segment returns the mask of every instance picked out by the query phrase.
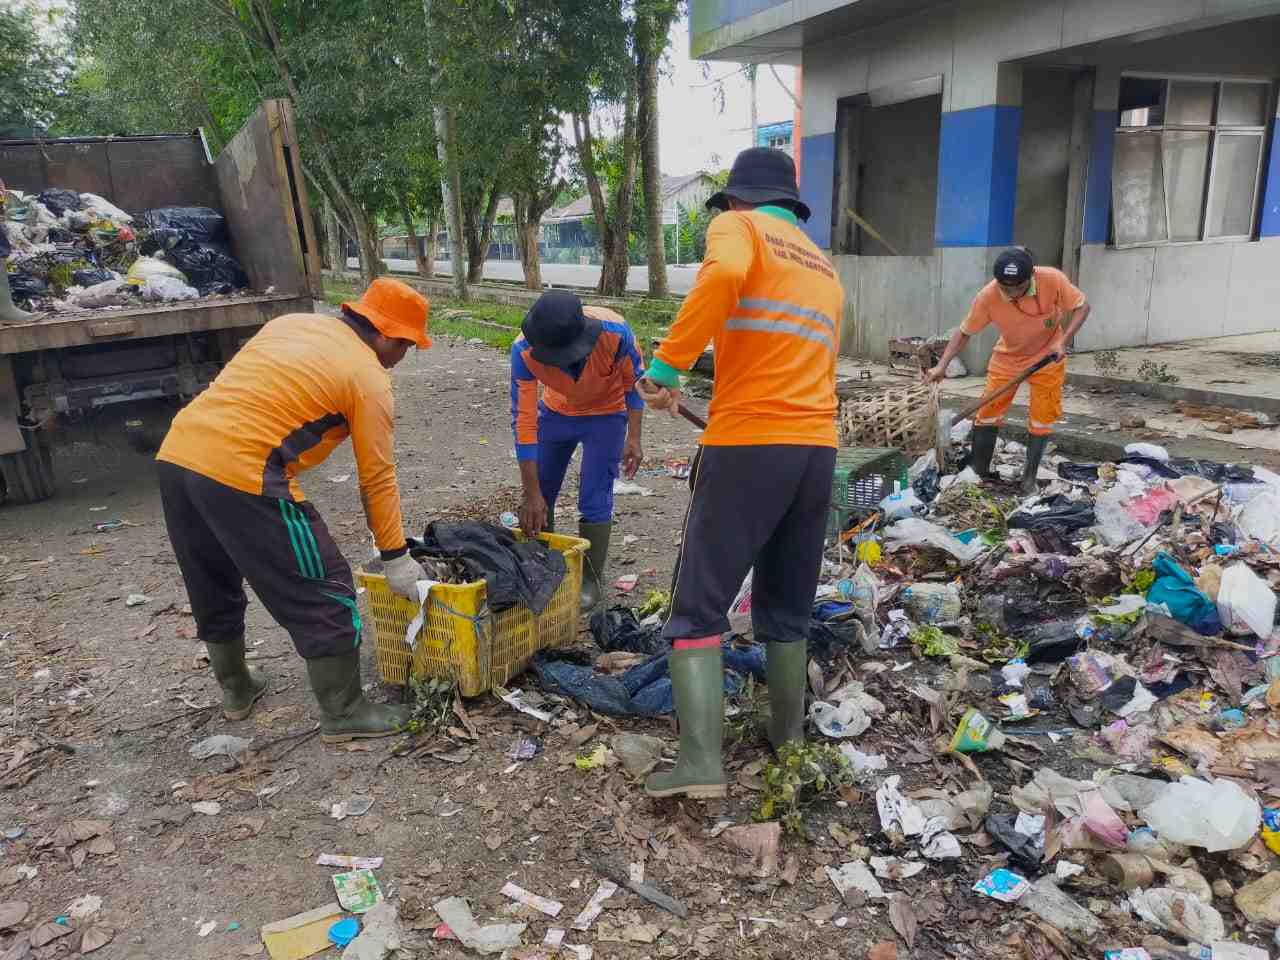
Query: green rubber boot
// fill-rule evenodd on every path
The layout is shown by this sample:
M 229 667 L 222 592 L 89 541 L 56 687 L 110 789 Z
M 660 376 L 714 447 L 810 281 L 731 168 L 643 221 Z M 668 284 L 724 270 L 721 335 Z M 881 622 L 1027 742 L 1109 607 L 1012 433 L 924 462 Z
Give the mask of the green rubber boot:
M 595 608 L 604 599 L 604 572 L 607 561 L 613 522 L 591 523 L 582 520 L 579 525 L 579 536 L 583 539 L 589 540 L 591 545 L 584 559 L 581 599 L 581 609 L 584 613 Z
M 991 464 L 995 450 L 999 427 L 995 425 L 975 426 L 972 430 L 972 453 L 970 465 L 980 478 L 985 480 L 991 478 Z
M 242 636 L 238 641 L 223 643 L 205 643 L 212 670 L 222 691 L 223 713 L 225 719 L 233 721 L 243 720 L 251 714 L 256 701 L 266 694 L 269 685 L 266 676 L 260 671 L 247 666 L 245 658 L 245 644 Z
M 769 739 L 775 751 L 788 742 L 803 742 L 805 721 L 805 695 L 807 683 L 807 640 L 802 639 L 792 642 L 769 641 L 767 648 L 766 675 L 771 713 L 768 731 Z
M 708 799 L 725 797 L 726 791 L 721 752 L 723 737 L 723 671 L 721 650 L 718 644 L 714 647 L 673 651 L 670 656 L 670 670 L 680 736 L 679 754 L 675 768 L 670 773 L 653 773 L 646 779 L 645 791 L 648 796 L 658 798 L 682 795 L 691 799 Z
M 1042 458 L 1050 438 L 1046 436 L 1031 435 L 1027 444 L 1026 457 L 1026 464 L 1020 490 L 1023 495 L 1030 495 L 1038 492 L 1038 483 L 1037 479 L 1038 471 Z
M 339 656 L 310 658 L 305 661 L 313 690 L 321 712 L 321 738 L 326 743 L 341 743 L 356 739 L 386 737 L 400 732 L 411 718 L 410 706 L 377 705 L 371 702 L 363 695 L 359 651 L 353 651 Z

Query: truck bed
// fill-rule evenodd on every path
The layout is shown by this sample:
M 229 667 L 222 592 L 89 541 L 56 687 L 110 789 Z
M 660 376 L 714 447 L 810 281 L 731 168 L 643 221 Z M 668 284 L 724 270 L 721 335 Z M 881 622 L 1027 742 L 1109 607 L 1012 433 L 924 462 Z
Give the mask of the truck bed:
M 103 308 L 70 312 L 41 314 L 31 322 L 19 325 L 0 325 L 0 355 L 12 354 L 240 327 L 258 326 L 283 313 L 314 311 L 313 300 L 309 293 L 298 294 L 256 294 L 210 297 L 194 301 L 117 309 Z

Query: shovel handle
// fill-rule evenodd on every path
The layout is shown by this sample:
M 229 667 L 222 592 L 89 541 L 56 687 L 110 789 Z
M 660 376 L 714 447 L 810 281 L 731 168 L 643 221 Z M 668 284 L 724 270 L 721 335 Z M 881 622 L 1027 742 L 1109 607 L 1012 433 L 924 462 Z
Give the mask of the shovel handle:
M 705 419 L 690 410 L 682 404 L 678 404 L 677 408 L 680 415 L 698 429 L 704 430 L 708 427 Z
M 1050 353 L 1044 357 L 1018 375 L 1017 377 L 1000 387 L 985 394 L 977 400 L 954 415 L 954 422 L 959 422 L 970 418 L 982 408 L 997 399 L 1014 390 L 1030 377 L 1051 363 L 1056 362 L 1055 357 Z

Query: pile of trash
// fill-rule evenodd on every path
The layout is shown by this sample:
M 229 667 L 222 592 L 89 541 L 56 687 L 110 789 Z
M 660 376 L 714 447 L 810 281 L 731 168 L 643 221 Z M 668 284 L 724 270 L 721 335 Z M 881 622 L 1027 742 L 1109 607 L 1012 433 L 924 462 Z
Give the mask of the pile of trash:
M 9 278 L 13 299 L 22 308 L 41 314 L 137 306 L 161 302 L 176 302 L 229 294 L 248 287 L 248 277 L 231 252 L 225 217 L 211 209 L 199 207 L 168 207 L 149 210 L 136 219 L 99 195 L 52 187 L 34 195 L 7 189 L 3 194 L 3 224 L 8 244 Z

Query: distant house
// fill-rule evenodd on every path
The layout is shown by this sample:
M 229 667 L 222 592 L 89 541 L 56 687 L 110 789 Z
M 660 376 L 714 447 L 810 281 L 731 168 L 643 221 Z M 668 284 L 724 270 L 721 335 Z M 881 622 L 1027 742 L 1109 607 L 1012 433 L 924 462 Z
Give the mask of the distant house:
M 662 178 L 661 191 L 663 209 L 663 223 L 669 225 L 676 224 L 678 211 L 687 211 L 698 208 L 717 188 L 715 179 L 704 170 L 689 174 L 676 176 L 663 174 Z M 561 208 L 550 210 L 543 218 L 543 224 L 561 224 L 589 220 L 594 216 L 589 195 L 582 195 Z M 639 202 L 639 184 L 637 184 L 637 199 Z
M 757 135 L 756 146 L 779 149 L 794 157 L 793 138 L 794 120 L 787 120 L 781 122 L 761 125 L 757 126 Z

